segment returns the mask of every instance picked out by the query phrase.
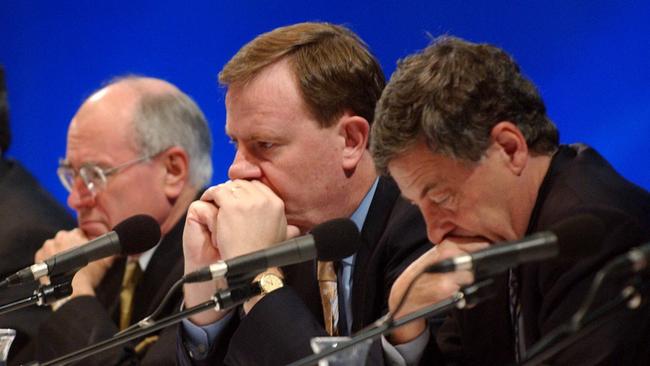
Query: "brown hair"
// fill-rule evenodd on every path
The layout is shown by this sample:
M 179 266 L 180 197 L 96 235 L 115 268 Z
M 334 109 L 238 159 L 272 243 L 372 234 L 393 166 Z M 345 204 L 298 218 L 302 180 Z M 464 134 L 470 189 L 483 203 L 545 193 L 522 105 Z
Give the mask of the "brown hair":
M 519 67 L 511 57 L 499 48 L 485 44 L 474 44 L 457 38 L 444 36 L 435 40 L 425 49 L 400 61 L 377 106 L 375 123 L 372 129 L 371 150 L 378 169 L 385 173 L 388 162 L 418 141 L 424 141 L 434 153 L 440 153 L 450 157 L 467 161 L 478 161 L 488 148 L 492 127 L 502 121 L 510 121 L 519 128 L 526 139 L 530 151 L 535 154 L 550 154 L 556 150 L 559 138 L 557 129 L 547 116 L 544 103 L 533 84 L 521 73 Z
M 328 127 L 347 109 L 371 122 L 374 118 L 374 109 L 385 83 L 385 78 L 378 62 L 361 39 L 350 30 L 342 26 L 325 23 L 306 22 L 278 28 L 260 35 L 240 49 L 219 74 L 219 82 L 225 86 L 249 82 L 264 68 L 287 57 L 294 72 L 302 95 L 310 111 L 316 118 L 322 127 Z

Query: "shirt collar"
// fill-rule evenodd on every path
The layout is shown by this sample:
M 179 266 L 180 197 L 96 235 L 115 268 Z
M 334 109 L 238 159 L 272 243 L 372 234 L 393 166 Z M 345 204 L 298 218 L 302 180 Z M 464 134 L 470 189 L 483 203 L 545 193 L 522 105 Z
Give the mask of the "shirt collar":
M 155 251 L 159 246 L 162 239 L 155 246 L 140 254 L 137 260 L 142 271 L 144 272 L 150 262 L 153 255 Z

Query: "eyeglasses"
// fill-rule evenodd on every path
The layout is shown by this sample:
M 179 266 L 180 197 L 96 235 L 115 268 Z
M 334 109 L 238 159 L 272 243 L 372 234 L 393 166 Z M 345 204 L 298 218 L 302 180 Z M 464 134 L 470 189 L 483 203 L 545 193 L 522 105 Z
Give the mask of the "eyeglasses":
M 150 159 L 153 156 L 144 156 L 133 160 L 129 161 L 112 168 L 104 169 L 92 163 L 83 164 L 78 170 L 69 165 L 64 159 L 59 159 L 59 166 L 57 169 L 57 174 L 62 184 L 68 192 L 72 192 L 75 182 L 76 177 L 80 176 L 89 192 L 96 194 L 106 187 L 107 177 L 116 173 L 123 169 Z

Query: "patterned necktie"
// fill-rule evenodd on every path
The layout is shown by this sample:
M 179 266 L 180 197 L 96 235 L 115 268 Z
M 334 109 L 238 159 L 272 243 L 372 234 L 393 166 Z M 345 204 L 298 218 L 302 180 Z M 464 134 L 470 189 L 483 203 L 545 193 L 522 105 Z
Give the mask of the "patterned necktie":
M 133 261 L 128 261 L 125 268 L 120 295 L 120 320 L 119 325 L 121 331 L 130 325 L 133 305 L 133 299 L 136 286 L 142 276 L 142 271 L 137 260 Z
M 338 335 L 338 319 L 339 315 L 338 302 L 337 278 L 333 262 L 329 261 L 325 262 L 318 261 L 318 265 L 317 278 L 318 280 L 323 310 L 324 322 L 326 332 L 331 336 Z
M 514 346 L 515 360 L 518 364 L 521 360 L 522 341 L 520 325 L 521 315 L 521 304 L 519 300 L 519 285 L 516 272 L 511 268 L 509 271 L 509 304 L 511 321 L 514 335 Z

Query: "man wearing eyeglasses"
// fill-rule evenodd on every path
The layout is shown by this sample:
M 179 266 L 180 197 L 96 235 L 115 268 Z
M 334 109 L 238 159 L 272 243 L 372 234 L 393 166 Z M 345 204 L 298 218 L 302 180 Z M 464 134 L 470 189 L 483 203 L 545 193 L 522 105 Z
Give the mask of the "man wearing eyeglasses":
M 73 281 L 73 294 L 61 304 L 55 304 L 53 314 L 43 325 L 37 341 L 37 359 L 42 361 L 54 358 L 105 339 L 143 318 L 155 309 L 174 282 L 180 278 L 183 268 L 181 240 L 185 212 L 200 190 L 211 179 L 211 136 L 203 114 L 191 99 L 170 83 L 157 79 L 138 77 L 126 77 L 115 81 L 91 95 L 83 104 L 71 121 L 68 131 L 66 154 L 60 161 L 57 173 L 69 193 L 67 204 L 77 212 L 78 228 L 71 231 L 62 231 L 46 242 L 34 259 L 38 261 L 104 234 L 125 219 L 137 214 L 148 214 L 159 222 L 163 238 L 156 247 L 140 255 L 127 258 L 109 258 L 91 263 L 76 274 Z M 109 350 L 83 362 L 87 364 L 174 364 L 175 332 L 171 330 L 135 342 L 125 347 Z M 179 302 L 167 306 L 166 313 L 170 313 Z

